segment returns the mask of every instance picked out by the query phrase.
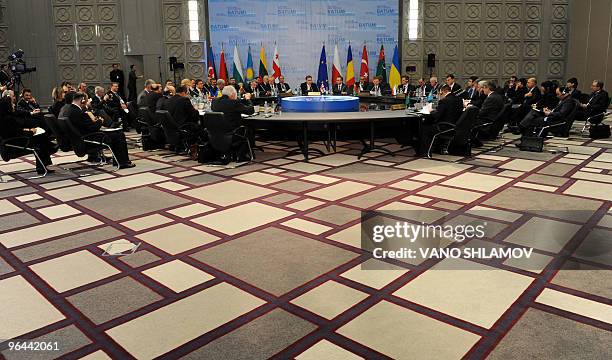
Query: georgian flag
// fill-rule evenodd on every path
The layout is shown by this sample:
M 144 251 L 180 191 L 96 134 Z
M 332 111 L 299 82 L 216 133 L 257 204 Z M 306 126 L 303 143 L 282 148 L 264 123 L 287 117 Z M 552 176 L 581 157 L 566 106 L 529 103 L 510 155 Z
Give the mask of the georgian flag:
M 281 73 L 279 57 L 278 49 L 276 43 L 275 44 L 274 54 L 273 65 L 273 75 L 275 79 L 275 80 L 278 84 L 278 80 L 281 75 Z

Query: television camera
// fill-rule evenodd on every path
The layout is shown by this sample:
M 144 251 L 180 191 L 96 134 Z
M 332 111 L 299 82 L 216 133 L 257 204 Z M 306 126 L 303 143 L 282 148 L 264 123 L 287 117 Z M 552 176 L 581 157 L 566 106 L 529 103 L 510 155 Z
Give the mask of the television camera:
M 12 74 L 11 80 L 9 86 L 12 87 L 15 93 L 19 93 L 20 89 L 23 85 L 21 78 L 23 74 L 31 73 L 36 71 L 36 67 L 27 67 L 26 61 L 24 59 L 25 52 L 21 49 L 19 49 L 9 55 L 7 59 L 9 63 L 9 68 Z

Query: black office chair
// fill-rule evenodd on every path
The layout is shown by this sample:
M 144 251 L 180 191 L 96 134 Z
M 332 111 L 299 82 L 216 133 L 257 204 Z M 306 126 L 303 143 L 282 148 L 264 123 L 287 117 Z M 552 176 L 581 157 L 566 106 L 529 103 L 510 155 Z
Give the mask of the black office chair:
M 8 162 L 11 160 L 28 155 L 33 154 L 38 162 L 42 163 L 37 149 L 31 145 L 31 139 L 28 137 L 20 137 L 4 138 L 0 137 L 0 156 L 4 162 Z M 9 176 L 22 173 L 25 171 L 16 171 L 18 172 L 6 173 L 0 173 L 0 183 L 6 183 L 10 181 L 9 179 L 5 180 L 2 176 L 3 174 Z M 36 179 L 45 177 L 47 174 L 46 166 L 44 172 L 45 173 L 34 176 L 28 178 L 28 180 Z
M 437 138 L 449 141 L 449 153 L 454 155 L 471 156 L 472 132 L 479 110 L 479 108 L 474 106 L 468 106 L 462 114 L 456 124 L 445 122 L 441 122 L 436 124 L 438 132 L 434 134 L 428 149 L 427 157 L 431 159 L 432 157 L 432 149 Z
M 129 125 L 133 127 L 137 132 L 139 135 L 141 132 L 141 125 L 138 121 L 137 116 L 138 118 L 138 109 L 137 105 L 135 101 L 131 101 L 127 103 L 127 106 L 129 113 L 128 112 Z
M 189 154 L 191 149 L 191 145 L 197 144 L 201 139 L 201 131 L 198 125 L 193 123 L 185 123 L 181 125 L 177 123 L 170 113 L 166 110 L 157 110 L 155 114 L 155 121 L 161 125 L 165 138 L 165 142 L 173 146 L 175 152 L 180 153 Z
M 96 132 L 84 135 L 72 124 L 68 118 L 62 117 L 57 119 L 58 130 L 70 140 L 71 148 L 78 157 L 83 157 L 90 154 L 101 153 L 106 149 L 109 150 L 114 161 L 115 165 L 115 171 L 119 170 L 119 163 L 110 145 L 104 142 L 104 132 Z M 122 130 L 114 130 L 118 132 Z
M 557 123 L 547 124 L 541 127 L 534 129 L 534 134 L 537 134 L 538 137 L 545 137 L 549 131 L 550 132 L 561 137 L 569 137 L 569 134 L 574 121 L 579 109 L 578 101 L 574 99 L 569 99 L 568 101 L 572 102 L 574 106 L 573 110 L 571 112 L 565 120 Z
M 254 156 L 249 138 L 248 129 L 246 126 L 241 126 L 237 128 L 234 128 L 224 120 L 224 114 L 220 112 L 210 112 L 206 114 L 206 131 L 208 135 L 208 143 L 214 151 L 220 154 L 230 154 L 238 149 L 242 146 L 246 145 L 250 157 L 250 161 L 254 159 Z
M 52 114 L 45 114 L 44 117 L 45 124 L 46 124 L 53 134 L 59 147 L 59 150 L 66 152 L 72 151 L 72 149 L 69 137 L 61 131 L 57 123 L 57 118 Z
M 512 109 L 512 103 L 506 103 L 500 112 L 493 121 L 475 126 L 473 130 L 478 138 L 482 140 L 494 140 L 500 137 L 505 126 L 509 121 Z
M 143 150 L 148 151 L 160 149 L 163 149 L 165 144 L 165 138 L 163 130 L 160 123 L 156 121 L 153 115 L 148 107 L 140 107 L 138 110 L 137 123 L 138 121 L 141 131 L 141 139 Z

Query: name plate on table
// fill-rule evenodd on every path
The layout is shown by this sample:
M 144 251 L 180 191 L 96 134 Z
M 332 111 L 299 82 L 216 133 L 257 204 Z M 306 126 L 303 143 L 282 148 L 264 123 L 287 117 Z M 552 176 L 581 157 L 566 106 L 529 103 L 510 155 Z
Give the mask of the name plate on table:
M 391 105 L 391 110 L 405 110 L 406 108 L 405 104 L 393 104 L 395 105 Z
M 322 94 L 319 92 L 308 92 L 308 94 L 306 95 L 311 96 L 319 96 Z

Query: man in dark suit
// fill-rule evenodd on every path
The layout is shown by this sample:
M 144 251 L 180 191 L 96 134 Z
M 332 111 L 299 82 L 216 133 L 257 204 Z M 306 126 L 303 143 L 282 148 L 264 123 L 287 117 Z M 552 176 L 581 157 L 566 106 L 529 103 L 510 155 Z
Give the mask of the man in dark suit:
M 373 81 L 372 86 L 370 90 L 370 94 L 373 96 L 383 96 L 388 95 L 392 92 L 388 84 L 382 82 L 382 81 L 381 77 L 377 76 L 373 78 Z
M 232 133 L 243 124 L 242 114 L 250 115 L 254 114 L 254 108 L 251 102 L 251 94 L 248 93 L 244 95 L 244 100 L 238 100 L 237 91 L 232 87 L 226 87 L 222 92 L 221 98 L 214 100 L 212 104 L 211 109 L 216 112 L 222 112 L 224 115 L 224 120 L 227 124 L 226 133 Z M 240 162 L 249 160 L 247 156 L 247 148 L 243 141 L 240 148 L 232 149 L 233 154 L 221 154 L 221 161 L 224 163 L 228 163 L 233 155 L 235 155 L 237 161 Z
M 463 111 L 463 107 L 462 100 L 450 91 L 450 86 L 445 85 L 440 88 L 440 99 L 436 109 L 432 111 L 430 115 L 433 120 L 437 123 L 442 122 L 446 122 L 450 123 L 455 124 L 461 115 Z
M 335 83 L 332 88 L 332 94 L 335 95 L 346 95 L 347 93 L 347 88 L 345 84 L 343 82 L 343 78 L 340 76 L 335 79 Z
M 152 115 L 155 113 L 157 104 L 160 99 L 163 98 L 162 90 L 160 84 L 153 84 L 151 87 L 151 91 L 145 96 L 144 101 L 142 106 L 144 107 L 148 107 Z
M 573 78 L 568 79 L 566 85 L 566 89 L 565 91 L 574 99 L 578 101 L 580 101 L 581 96 L 582 94 L 578 88 L 578 82 L 577 78 L 573 77 Z
M 426 82 L 424 78 L 420 78 L 417 82 L 417 86 L 415 88 L 415 95 L 419 97 L 422 97 L 427 95 L 427 86 Z
M 438 82 L 438 78 L 434 76 L 430 78 L 429 83 L 426 87 L 426 96 L 428 96 L 432 94 L 436 94 L 438 92 L 440 85 Z
M 431 112 L 430 114 L 421 125 L 418 145 L 416 150 L 419 155 L 426 154 L 432 139 L 433 134 L 439 131 L 441 126 L 437 125 L 440 123 L 448 123 L 455 124 L 460 117 L 463 111 L 463 106 L 462 99 L 451 93 L 449 85 L 445 85 L 440 88 L 440 99 L 436 109 Z M 441 145 L 442 152 L 447 153 L 448 144 L 446 143 Z M 443 128 L 444 129 L 448 128 L 448 126 Z
M 102 125 L 102 120 L 89 111 L 83 113 L 85 95 L 81 93 L 76 93 L 72 98 L 72 102 L 63 114 L 81 134 L 90 134 L 99 132 Z M 126 140 L 124 133 L 120 131 L 106 131 L 94 137 L 94 139 L 108 144 L 111 148 L 119 164 L 120 169 L 131 168 L 135 166 L 129 159 Z
M 291 91 L 291 87 L 285 81 L 285 77 L 282 75 L 280 75 L 279 78 L 279 82 L 277 85 L 278 92 L 282 94 L 283 93 L 287 93 Z
M 516 89 L 516 83 L 518 82 L 518 78 L 516 75 L 512 75 L 508 81 L 506 83 L 503 89 L 503 93 L 505 98 L 511 99 L 515 97 L 514 96 Z
M 318 92 L 319 90 L 313 82 L 313 79 L 311 75 L 309 75 L 305 77 L 305 82 L 300 85 L 301 93 L 302 96 L 307 96 L 309 92 Z
M 460 97 L 464 100 L 468 100 L 471 101 L 477 97 L 479 95 L 478 78 L 477 76 L 472 76 L 467 80 L 466 85 L 466 87 Z
M 565 93 L 563 88 L 557 88 L 556 93 L 561 102 L 553 109 L 544 108 L 542 111 L 532 111 L 519 123 L 519 128 L 523 136 L 532 135 L 535 128 L 558 123 L 566 121 L 577 106 L 577 102 L 567 93 Z
M 123 127 L 125 131 L 129 130 L 129 118 L 127 109 L 127 105 L 119 91 L 120 87 L 120 83 L 112 83 L 109 91 L 104 98 L 109 114 L 112 118 L 114 122 L 118 123 L 122 123 Z
M 18 101 L 16 106 L 17 110 L 26 111 L 34 115 L 40 112 L 40 107 L 34 98 L 30 89 L 24 88 L 21 94 L 20 100 Z
M 124 73 L 120 68 L 119 70 L 119 65 L 120 64 L 116 63 L 112 65 L 112 69 L 110 73 L 110 79 L 111 83 L 117 83 L 118 85 L 118 92 L 121 96 L 121 97 L 125 99 L 125 89 L 124 91 L 125 83 L 125 77 Z
M 460 85 L 455 82 L 455 78 L 454 74 L 448 74 L 446 78 L 446 85 L 448 85 L 451 93 L 456 95 L 462 90 Z
M 525 107 L 530 107 L 533 105 L 538 103 L 541 99 L 542 95 L 540 90 L 537 84 L 537 80 L 534 78 L 529 78 L 527 81 L 527 87 L 526 92 L 524 96 L 523 105 Z
M 136 83 L 138 79 L 141 79 L 145 76 L 141 75 L 137 75 L 137 71 L 136 67 L 134 64 L 130 65 L 130 70 L 128 78 L 128 90 L 129 94 L 128 97 L 128 101 L 137 101 L 138 94 L 137 93 L 137 85 Z
M 185 86 L 179 86 L 176 94 L 167 101 L 167 110 L 179 126 L 188 123 L 199 124 L 199 113 L 190 102 L 189 95 L 189 89 Z
M 31 122 L 31 116 L 26 112 L 14 109 L 15 96 L 13 90 L 8 90 L 0 101 L 0 117 L 1 121 L 0 132 L 0 137 L 7 139 L 15 137 L 28 137 L 30 147 L 36 148 L 40 160 L 35 158 L 36 164 L 36 170 L 39 175 L 55 172 L 50 169 L 46 170 L 46 166 L 53 164 L 50 156 L 57 151 L 57 146 L 52 143 L 49 137 L 50 131 L 36 136 L 37 128 L 36 124 Z M 9 155 L 11 150 L 6 148 Z M 18 142 L 23 145 L 23 141 Z
M 406 76 L 402 76 L 401 80 L 401 84 L 398 87 L 396 94 L 403 94 L 407 96 L 409 96 L 415 91 L 415 87 L 414 86 L 410 84 L 410 80 L 409 76 L 404 75 Z
M 151 86 L 157 83 L 155 81 L 151 79 L 147 79 L 145 82 L 143 91 L 138 94 L 137 99 L 137 103 L 138 107 L 146 106 L 145 101 L 146 96 L 151 92 Z
M 592 93 L 587 104 L 581 104 L 582 110 L 583 108 L 585 118 L 587 118 L 604 113 L 606 112 L 610 104 L 610 98 L 608 92 L 603 89 L 604 85 L 603 81 L 597 80 L 593 80 L 591 87 Z M 599 118 L 593 119 L 595 123 L 602 122 L 600 121 L 604 118 Z
M 260 97 L 264 94 L 260 92 L 257 80 L 252 80 L 249 85 L 249 86 L 245 88 L 245 95 L 247 94 L 251 94 L 251 97 Z
M 479 86 L 486 97 L 480 108 L 477 118 L 477 123 L 481 124 L 493 122 L 502 110 L 504 105 L 504 101 L 503 96 L 496 92 L 496 87 L 494 83 L 487 81 L 480 81 Z
M 251 102 L 251 94 L 245 94 L 244 100 L 238 100 L 235 88 L 229 87 L 222 93 L 222 98 L 216 99 L 212 102 L 211 109 L 216 112 L 224 112 L 224 120 L 232 125 L 232 131 L 243 124 L 242 119 L 241 114 L 251 115 L 254 114 L 254 108 Z
M 371 89 L 371 84 L 367 81 L 365 76 L 360 76 L 360 80 L 359 83 L 356 84 L 359 92 L 369 92 Z

